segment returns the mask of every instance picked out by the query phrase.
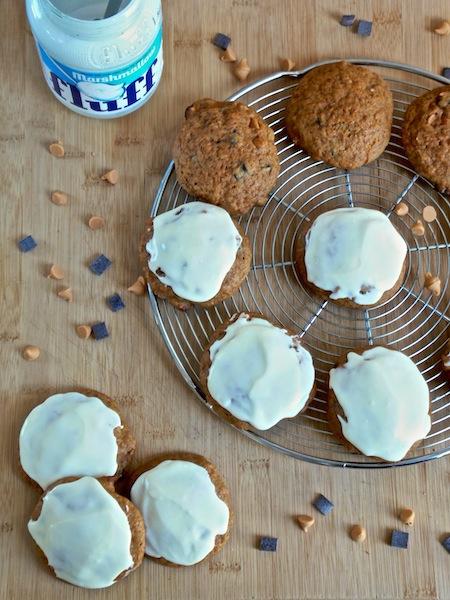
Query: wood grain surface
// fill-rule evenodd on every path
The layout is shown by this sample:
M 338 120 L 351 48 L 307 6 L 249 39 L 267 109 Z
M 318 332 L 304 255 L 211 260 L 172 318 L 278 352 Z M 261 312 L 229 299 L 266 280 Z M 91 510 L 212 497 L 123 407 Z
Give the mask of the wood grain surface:
M 0 4 L 0 122 L 1 241 L 0 292 L 1 385 L 0 484 L 0 598 L 11 600 L 54 600 L 62 598 L 153 598 L 159 600 L 224 599 L 450 599 L 450 557 L 438 542 L 444 533 L 450 533 L 449 459 L 414 467 L 384 470 L 339 470 L 306 464 L 257 446 L 212 416 L 194 399 L 172 363 L 151 317 L 148 301 L 125 292 L 139 274 L 137 243 L 161 174 L 170 159 L 172 142 L 186 106 L 202 95 L 223 98 L 239 87 L 228 66 L 220 62 L 209 38 L 218 31 L 230 32 L 237 53 L 247 56 L 255 78 L 278 68 L 279 56 L 290 56 L 301 66 L 323 58 L 357 56 L 398 60 L 439 72 L 450 60 L 450 40 L 431 33 L 438 19 L 450 17 L 448 0 L 311 1 L 307 0 L 170 0 L 164 2 L 165 68 L 161 86 L 154 98 L 141 110 L 127 118 L 104 122 L 82 118 L 64 108 L 50 95 L 44 82 L 21 0 L 2 0 Z M 94 592 L 77 589 L 51 577 L 37 558 L 25 525 L 37 498 L 35 491 L 21 477 L 18 462 L 18 432 L 27 412 L 49 393 L 81 385 L 103 391 L 119 402 L 138 440 L 136 463 L 164 451 L 190 451 L 203 454 L 216 463 L 231 488 L 236 517 L 231 539 L 222 553 L 196 568 L 170 569 L 148 561 L 137 571 L 112 589 Z M 418 513 L 406 552 L 387 546 L 388 530 L 401 525 L 396 515 L 402 506 L 410 506 Z M 293 521 L 297 513 L 314 513 L 310 502 L 319 491 L 334 501 L 336 510 L 326 518 L 316 513 L 316 525 L 305 535 Z M 340 13 L 352 13 L 375 22 L 372 37 L 362 38 L 337 24 Z M 75 334 L 76 324 L 106 320 L 111 338 L 100 342 L 80 340 Z M 102 277 L 94 277 L 85 266 L 96 253 L 104 253 L 113 260 L 113 267 Z M 259 534 L 279 537 L 278 553 L 260 553 L 255 547 Z M 117 291 L 124 297 L 127 309 L 113 315 L 105 305 L 105 296 Z M 348 527 L 359 522 L 366 526 L 369 539 L 362 545 L 350 541 Z M 17 240 L 30 233 L 36 238 L 39 247 L 29 255 L 18 252 Z M 68 152 L 64 160 L 55 159 L 45 150 L 49 142 L 61 138 Z M 25 344 L 36 344 L 43 350 L 39 361 L 27 363 L 20 356 Z M 71 196 L 67 207 L 57 207 L 49 201 L 49 193 L 58 188 Z M 50 263 L 59 263 L 67 274 L 62 283 L 44 277 Z M 98 178 L 109 167 L 120 170 L 120 183 L 112 188 Z M 106 217 L 106 229 L 94 232 L 85 225 L 91 213 Z M 64 284 L 73 288 L 75 302 L 68 304 L 55 295 Z

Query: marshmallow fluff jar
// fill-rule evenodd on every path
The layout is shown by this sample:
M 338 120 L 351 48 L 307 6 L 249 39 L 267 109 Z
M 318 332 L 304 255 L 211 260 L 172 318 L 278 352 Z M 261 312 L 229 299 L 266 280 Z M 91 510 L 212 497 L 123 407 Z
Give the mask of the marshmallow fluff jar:
M 26 0 L 27 13 L 40 58 L 45 79 L 50 89 L 57 99 L 70 109 L 82 115 L 104 119 L 124 116 L 140 108 L 155 92 L 160 81 L 163 69 L 161 0 Z

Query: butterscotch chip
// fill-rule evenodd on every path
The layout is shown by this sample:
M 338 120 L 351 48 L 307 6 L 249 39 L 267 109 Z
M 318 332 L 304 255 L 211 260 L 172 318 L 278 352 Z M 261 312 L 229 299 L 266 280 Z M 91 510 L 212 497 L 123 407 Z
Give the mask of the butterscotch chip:
M 61 142 L 57 141 L 59 142 L 54 142 L 49 145 L 49 153 L 58 158 L 60 158 L 64 157 L 65 153 L 65 151 L 64 147 Z
M 415 516 L 415 514 L 413 510 L 409 508 L 404 508 L 400 511 L 399 516 L 400 520 L 405 524 L 411 526 L 414 524 Z
M 292 59 L 288 58 L 282 58 L 280 61 L 280 65 L 282 70 L 285 71 L 289 71 L 293 70 L 296 65 L 294 61 Z
M 433 275 L 429 272 L 425 273 L 424 287 L 427 289 L 432 292 L 434 296 L 439 296 L 441 292 L 441 281 L 439 277 Z
M 139 276 L 137 280 L 129 287 L 128 286 L 128 291 L 138 296 L 144 296 L 147 288 L 146 287 L 145 280 L 143 276 Z
M 47 277 L 53 279 L 58 280 L 62 280 L 64 277 L 64 273 L 61 267 L 55 264 L 52 264 L 50 268 Z
M 395 208 L 395 213 L 399 216 L 404 216 L 408 214 L 409 210 L 409 208 L 407 204 L 403 202 L 400 202 Z
M 39 358 L 40 354 L 40 350 L 38 346 L 28 345 L 23 348 L 22 353 L 23 358 L 28 361 L 33 361 Z
M 248 77 L 250 73 L 251 70 L 248 64 L 248 62 L 246 58 L 242 58 L 241 60 L 237 62 L 234 69 L 234 73 L 237 78 L 241 81 L 245 81 Z
M 421 220 L 417 220 L 413 225 L 411 228 L 412 232 L 415 236 L 423 236 L 425 232 L 425 229 L 423 224 Z
M 112 169 L 104 174 L 101 178 L 103 180 L 113 185 L 115 185 L 118 183 L 119 177 L 118 171 L 116 169 Z
M 236 55 L 232 48 L 229 45 L 228 47 L 223 53 L 220 57 L 220 60 L 224 62 L 235 62 L 237 59 Z
M 94 215 L 89 218 L 88 225 L 91 230 L 95 230 L 102 229 L 105 225 L 105 220 L 103 217 Z
M 450 22 L 446 20 L 443 20 L 439 25 L 439 26 L 434 29 L 434 32 L 438 34 L 438 35 L 442 35 L 445 36 L 450 34 Z
M 427 222 L 433 222 L 437 217 L 437 212 L 433 206 L 425 206 L 422 212 L 423 219 Z
M 61 290 L 57 293 L 58 297 L 70 303 L 73 301 L 73 293 L 71 288 L 66 288 L 62 290 Z
M 365 529 L 362 525 L 356 524 L 351 527 L 350 532 L 350 536 L 353 541 L 361 543 L 361 542 L 365 541 L 366 537 L 366 531 Z
M 310 527 L 314 525 L 315 521 L 314 517 L 307 515 L 302 514 L 297 516 L 297 521 L 302 531 L 306 532 L 308 531 Z
M 76 332 L 79 338 L 84 339 L 88 339 L 90 336 L 92 332 L 92 328 L 88 325 L 78 325 L 76 328 Z
M 67 205 L 68 201 L 68 197 L 67 194 L 61 191 L 53 191 L 51 194 L 51 201 L 56 205 L 60 206 Z

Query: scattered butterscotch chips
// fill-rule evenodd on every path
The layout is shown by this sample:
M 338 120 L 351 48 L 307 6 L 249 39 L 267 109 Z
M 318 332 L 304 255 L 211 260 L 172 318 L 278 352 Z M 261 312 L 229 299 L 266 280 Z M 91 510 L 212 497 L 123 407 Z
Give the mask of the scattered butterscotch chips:
M 434 296 L 439 296 L 441 292 L 441 281 L 439 277 L 433 275 L 428 271 L 425 275 L 424 283 L 424 287 L 430 291 Z
M 281 58 L 280 61 L 280 65 L 282 70 L 285 71 L 290 71 L 294 69 L 296 65 L 294 61 L 292 59 L 288 58 Z
M 395 208 L 395 213 L 399 216 L 404 216 L 408 214 L 409 210 L 409 208 L 407 204 L 403 202 L 400 202 Z
M 437 217 L 437 213 L 436 209 L 432 206 L 428 205 L 429 206 L 425 206 L 422 212 L 423 219 L 427 222 L 429 223 L 434 221 Z
M 103 217 L 94 215 L 89 218 L 88 225 L 91 230 L 95 230 L 102 229 L 105 225 L 105 220 Z
M 234 71 L 235 76 L 241 81 L 245 81 L 248 77 L 250 73 L 251 70 L 248 64 L 247 58 L 243 58 L 240 60 L 235 64 Z
M 223 62 L 236 62 L 237 58 L 235 53 L 233 49 L 229 46 L 228 46 L 226 50 L 220 55 L 220 60 Z
M 31 345 L 28 345 L 23 348 L 22 353 L 23 358 L 28 361 L 33 361 L 38 359 L 40 355 L 40 351 L 39 347 Z
M 103 180 L 113 185 L 115 185 L 118 183 L 119 177 L 118 171 L 116 169 L 112 169 L 104 174 L 101 178 Z
M 62 290 L 60 290 L 57 294 L 57 296 L 66 301 L 70 303 L 73 302 L 73 293 L 71 288 L 66 288 Z
M 400 510 L 399 515 L 399 519 L 405 524 L 411 526 L 414 524 L 415 516 L 415 514 L 413 510 L 409 508 L 404 508 Z
M 55 264 L 52 264 L 50 268 L 47 277 L 53 279 L 58 280 L 62 280 L 64 277 L 64 273 L 61 267 Z
M 145 281 L 143 276 L 139 276 L 137 280 L 129 287 L 128 288 L 127 292 L 128 291 L 138 296 L 142 296 L 145 295 L 146 290 L 146 286 Z
M 68 197 L 67 194 L 61 191 L 53 191 L 51 194 L 51 201 L 56 205 L 60 206 L 67 205 L 68 201 Z
M 434 29 L 434 32 L 438 34 L 439 35 L 449 35 L 450 33 L 450 22 L 446 20 L 443 20 L 439 25 L 438 27 Z
M 60 141 L 56 142 L 54 142 L 50 144 L 48 149 L 49 149 L 50 154 L 58 158 L 60 158 L 64 157 L 65 153 L 65 151 L 64 147 Z
M 350 536 L 353 541 L 358 542 L 360 543 L 365 541 L 366 537 L 366 532 L 365 528 L 361 525 L 360 524 L 356 524 L 351 527 L 350 532 Z
M 302 514 L 297 516 L 297 521 L 302 531 L 306 532 L 308 531 L 310 527 L 314 525 L 315 521 L 314 517 L 307 515 Z
M 413 225 L 411 228 L 412 232 L 415 236 L 423 236 L 425 232 L 425 228 L 421 220 L 417 220 Z
M 87 339 L 91 336 L 92 330 L 92 328 L 88 325 L 78 325 L 76 328 L 76 332 L 79 338 L 83 339 Z

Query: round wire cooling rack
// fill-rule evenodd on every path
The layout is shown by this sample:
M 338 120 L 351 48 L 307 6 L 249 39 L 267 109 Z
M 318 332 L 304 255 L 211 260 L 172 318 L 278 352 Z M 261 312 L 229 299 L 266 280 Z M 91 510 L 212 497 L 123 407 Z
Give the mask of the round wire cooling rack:
M 262 444 L 297 458 L 322 465 L 371 468 L 415 464 L 450 454 L 450 386 L 441 369 L 441 356 L 447 340 L 450 294 L 448 275 L 450 264 L 450 202 L 427 180 L 415 173 L 405 156 L 401 141 L 401 127 L 405 109 L 412 100 L 438 83 L 449 83 L 444 78 L 412 66 L 378 60 L 348 59 L 352 63 L 370 66 L 386 79 L 394 95 L 394 118 L 390 143 L 378 160 L 355 171 L 347 172 L 314 160 L 290 141 L 284 127 L 285 105 L 298 81 L 307 72 L 318 65 L 336 61 L 322 61 L 295 72 L 279 72 L 246 86 L 228 99 L 242 101 L 257 111 L 274 130 L 281 168 L 279 177 L 266 205 L 240 218 L 240 223 L 251 240 L 253 253 L 252 266 L 248 277 L 234 297 L 210 309 L 194 308 L 184 314 L 150 293 L 150 300 L 155 320 L 171 355 L 184 379 L 202 403 L 214 413 L 214 408 L 207 402 L 199 386 L 199 359 L 212 331 L 237 311 L 258 311 L 280 325 L 297 331 L 314 358 L 317 388 L 316 396 L 306 412 L 293 419 L 283 421 L 268 431 L 239 431 Z M 366 344 L 384 344 L 406 353 L 417 364 L 430 387 L 432 428 L 428 436 L 403 460 L 394 465 L 347 451 L 329 431 L 326 416 L 327 381 L 329 370 L 346 350 Z M 395 296 L 380 306 L 365 310 L 348 309 L 314 296 L 298 278 L 293 264 L 294 240 L 322 212 L 342 206 L 361 206 L 382 210 L 389 216 L 408 244 L 407 268 L 403 283 Z M 174 166 L 171 161 L 163 177 L 151 210 L 152 217 L 191 200 L 176 181 Z M 429 204 L 437 210 L 437 220 L 425 223 L 425 236 L 415 237 L 410 228 Z M 437 275 L 443 284 L 440 296 L 434 297 L 423 286 L 424 275 L 427 270 Z M 405 217 L 398 217 L 393 208 L 401 201 L 408 203 L 409 211 Z

